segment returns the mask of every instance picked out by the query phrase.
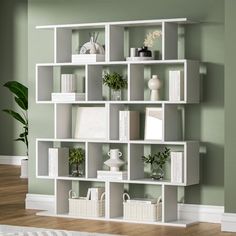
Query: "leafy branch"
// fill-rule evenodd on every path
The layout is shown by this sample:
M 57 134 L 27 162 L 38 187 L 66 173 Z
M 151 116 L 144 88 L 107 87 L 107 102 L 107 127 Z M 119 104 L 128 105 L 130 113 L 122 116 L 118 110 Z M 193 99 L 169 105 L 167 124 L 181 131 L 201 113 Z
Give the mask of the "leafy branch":
M 115 91 L 122 89 L 127 88 L 127 80 L 124 79 L 123 76 L 116 72 L 114 72 L 110 74 L 108 73 L 106 73 L 103 77 L 103 84 L 114 90 L 117 90 Z

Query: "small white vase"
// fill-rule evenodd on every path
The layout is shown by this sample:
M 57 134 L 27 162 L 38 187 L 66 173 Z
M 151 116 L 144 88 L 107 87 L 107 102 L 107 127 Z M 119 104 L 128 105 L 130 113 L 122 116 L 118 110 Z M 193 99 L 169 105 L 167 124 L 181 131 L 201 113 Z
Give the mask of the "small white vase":
M 148 82 L 148 86 L 151 91 L 150 98 L 151 101 L 156 101 L 160 100 L 160 94 L 159 89 L 160 91 L 161 85 L 162 85 L 160 80 L 157 75 L 152 75 L 152 77 Z
M 119 150 L 120 149 L 112 149 L 108 152 L 108 157 L 109 155 L 110 159 L 104 162 L 104 164 L 110 167 L 110 171 L 119 171 L 119 168 L 123 165 L 125 164 L 123 163 L 126 163 L 119 158 L 123 155 L 122 154 Z

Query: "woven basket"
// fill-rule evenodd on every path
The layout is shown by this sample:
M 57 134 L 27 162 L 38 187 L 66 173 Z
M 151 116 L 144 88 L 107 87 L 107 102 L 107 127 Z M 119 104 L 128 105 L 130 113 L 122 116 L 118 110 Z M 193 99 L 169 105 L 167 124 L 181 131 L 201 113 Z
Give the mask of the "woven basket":
M 124 215 L 124 219 L 128 220 L 141 221 L 148 221 L 150 222 L 161 221 L 162 215 L 162 208 L 161 197 L 159 197 L 156 204 L 145 203 L 131 202 L 127 202 L 125 198 L 130 199 L 130 196 L 126 193 L 124 193 L 123 196 L 123 203 Z
M 76 197 L 76 193 L 71 190 L 69 192 L 69 215 L 73 216 L 88 217 L 103 217 L 105 214 L 105 199 L 104 201 L 105 196 L 105 192 L 101 195 L 101 199 L 99 200 L 89 200 L 86 198 L 80 198 Z

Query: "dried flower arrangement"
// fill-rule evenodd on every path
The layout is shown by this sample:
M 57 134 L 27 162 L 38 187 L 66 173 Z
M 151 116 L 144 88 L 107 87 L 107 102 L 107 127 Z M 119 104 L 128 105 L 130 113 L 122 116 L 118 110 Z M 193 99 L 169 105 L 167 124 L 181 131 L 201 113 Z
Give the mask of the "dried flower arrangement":
M 144 46 L 148 47 L 152 47 L 155 39 L 159 38 L 161 35 L 161 31 L 157 31 L 159 30 L 155 31 L 154 31 L 147 34 L 145 39 L 144 42 Z

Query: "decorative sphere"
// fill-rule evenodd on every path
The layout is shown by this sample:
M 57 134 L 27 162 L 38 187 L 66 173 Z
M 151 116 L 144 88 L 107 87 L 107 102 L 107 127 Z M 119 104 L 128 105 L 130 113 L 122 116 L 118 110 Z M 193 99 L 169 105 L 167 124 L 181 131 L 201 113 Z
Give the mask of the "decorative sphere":
M 157 75 L 153 75 L 152 77 L 148 82 L 148 86 L 150 90 L 156 90 L 160 89 L 161 85 L 161 82 Z

